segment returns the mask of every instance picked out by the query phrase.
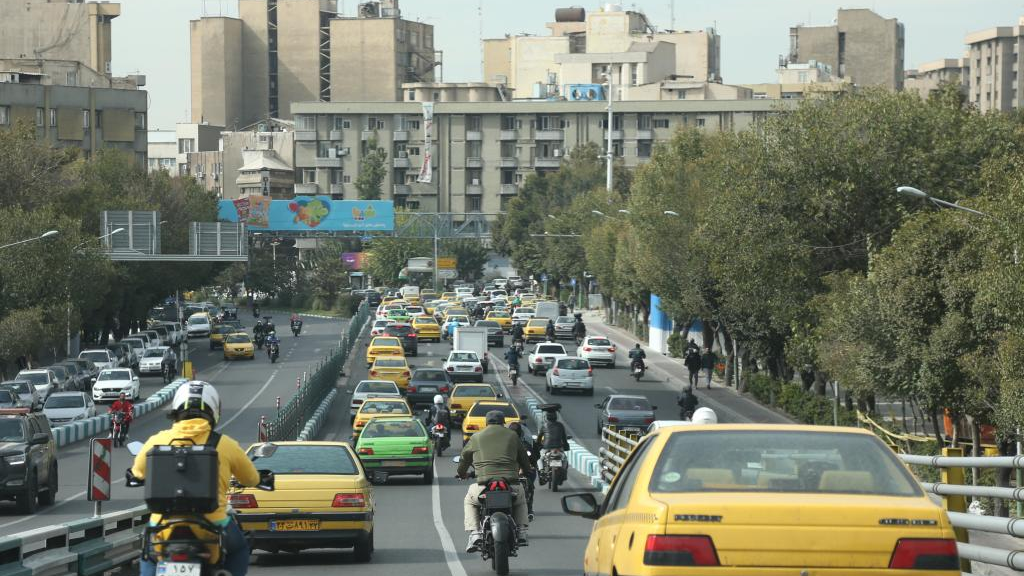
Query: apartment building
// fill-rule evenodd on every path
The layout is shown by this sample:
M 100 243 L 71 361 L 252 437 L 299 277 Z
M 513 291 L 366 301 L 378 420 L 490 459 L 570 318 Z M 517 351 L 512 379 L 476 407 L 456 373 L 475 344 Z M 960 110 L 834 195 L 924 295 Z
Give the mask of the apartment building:
M 337 199 L 357 199 L 355 184 L 362 159 L 372 150 L 371 144 L 386 151 L 388 171 L 382 196 L 410 210 L 495 213 L 503 210 L 529 174 L 558 170 L 565 155 L 575 147 L 591 142 L 606 147 L 607 113 L 604 102 L 584 101 L 533 102 L 439 102 L 433 104 L 433 130 L 429 147 L 424 136 L 424 106 L 419 103 L 310 102 L 292 104 L 295 121 L 295 194 L 300 195 L 329 195 Z M 689 127 L 712 131 L 749 129 L 778 111 L 778 102 L 742 100 L 738 101 L 631 101 L 615 103 L 612 127 L 613 153 L 631 169 L 649 160 L 657 143 L 669 140 L 679 128 Z
M 337 0 L 239 0 L 239 18 L 206 17 L 190 22 L 192 94 L 192 122 L 206 122 L 236 130 L 271 118 L 290 119 L 290 103 L 297 102 L 345 100 L 394 101 L 402 99 L 401 84 L 405 82 L 432 82 L 438 61 L 435 56 L 433 26 L 402 19 L 397 0 L 373 0 L 359 4 L 357 15 L 352 17 L 339 16 Z
M 178 173 L 177 164 L 177 142 L 175 130 L 150 130 L 147 134 L 147 171 L 151 173 L 161 171 L 174 175 Z
M 904 90 L 920 93 L 922 98 L 927 98 L 939 88 L 940 84 L 952 82 L 960 85 L 961 91 L 966 97 L 969 93 L 970 71 L 967 57 L 962 58 L 947 58 L 921 64 L 917 69 L 907 70 L 905 75 Z
M 774 100 L 797 100 L 831 95 L 853 89 L 853 84 L 847 79 L 841 79 L 834 77 L 832 67 L 826 64 L 812 60 L 806 63 L 801 63 L 781 61 L 780 66 L 776 71 L 778 83 L 749 84 L 744 86 L 752 91 L 752 98 L 761 100 L 765 99 Z
M 904 77 L 904 25 L 894 18 L 888 20 L 868 9 L 839 9 L 835 24 L 828 26 L 816 26 L 798 25 L 790 29 L 790 50 L 788 60 L 792 62 L 808 62 L 812 60 L 830 66 L 834 76 L 840 79 L 847 79 L 857 86 L 882 86 L 894 90 L 902 90 Z
M 979 31 L 967 35 L 965 39 L 968 74 L 968 100 L 983 112 L 994 111 L 1007 111 L 1021 107 L 1022 102 L 1019 90 L 1018 76 L 1021 70 L 1021 53 L 1024 48 L 1024 16 L 1016 26 L 1002 26 Z
M 61 60 L 77 62 L 101 74 L 111 75 L 111 29 L 113 19 L 120 15 L 120 4 L 107 2 L 83 2 L 79 0 L 0 0 L 0 58 L 31 60 Z

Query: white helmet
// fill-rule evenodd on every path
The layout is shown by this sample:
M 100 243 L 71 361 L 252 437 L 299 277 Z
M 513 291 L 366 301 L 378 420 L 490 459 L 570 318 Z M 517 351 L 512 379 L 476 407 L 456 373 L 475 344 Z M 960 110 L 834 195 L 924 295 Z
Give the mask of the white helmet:
M 442 395 L 438 394 L 433 397 L 433 403 L 438 405 L 443 404 L 444 404 L 444 398 Z
M 712 409 L 705 407 L 701 407 L 694 412 L 690 422 L 696 425 L 717 424 L 718 422 L 716 413 Z
M 182 384 L 177 388 L 171 404 L 171 411 L 182 411 L 195 409 L 207 412 L 212 418 L 214 426 L 218 423 L 221 413 L 221 404 L 218 391 L 210 384 L 202 381 L 189 381 Z

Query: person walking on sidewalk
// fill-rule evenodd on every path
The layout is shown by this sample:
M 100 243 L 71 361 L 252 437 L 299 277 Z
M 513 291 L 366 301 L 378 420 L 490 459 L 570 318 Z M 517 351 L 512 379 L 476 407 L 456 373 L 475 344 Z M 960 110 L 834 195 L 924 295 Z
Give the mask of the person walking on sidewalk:
M 706 370 L 706 380 L 707 388 L 711 390 L 712 384 L 712 378 L 717 361 L 717 356 L 710 347 L 707 347 L 701 359 L 703 369 Z
M 688 347 L 684 360 L 684 364 L 688 371 L 689 377 L 689 387 L 692 389 L 698 385 L 699 379 L 699 374 L 702 366 L 701 355 L 698 348 L 694 347 Z

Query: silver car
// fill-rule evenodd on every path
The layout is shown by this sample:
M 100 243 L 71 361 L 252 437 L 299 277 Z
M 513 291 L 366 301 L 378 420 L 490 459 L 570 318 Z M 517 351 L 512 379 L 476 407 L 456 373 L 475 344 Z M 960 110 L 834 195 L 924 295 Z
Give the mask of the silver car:
M 22 380 L 13 380 L 9 381 L 0 382 L 0 389 L 7 389 L 18 395 L 23 406 L 28 406 L 34 411 L 40 408 L 42 403 L 38 394 L 30 382 Z
M 58 382 L 55 374 L 52 370 L 46 369 L 33 369 L 29 370 L 23 370 L 16 375 L 15 380 L 22 380 L 30 382 L 36 390 L 43 402 L 51 393 L 61 391 L 57 387 Z
M 394 397 L 399 398 L 402 396 L 398 387 L 393 381 L 387 380 L 361 380 L 353 391 L 350 406 L 350 421 L 353 421 L 356 413 L 367 398 L 386 397 Z
M 598 417 L 597 428 L 599 436 L 604 427 L 610 426 L 620 430 L 643 433 L 655 420 L 655 411 L 657 407 L 652 405 L 646 397 L 633 395 L 610 395 L 599 404 L 594 405 L 600 412 Z
M 556 360 L 550 370 L 546 374 L 546 388 L 550 395 L 569 390 L 579 391 L 585 395 L 593 396 L 593 369 L 587 360 L 577 357 L 564 357 Z
M 43 412 L 52 426 L 59 426 L 71 422 L 96 416 L 96 409 L 93 401 L 85 392 L 61 392 L 52 394 L 43 405 Z

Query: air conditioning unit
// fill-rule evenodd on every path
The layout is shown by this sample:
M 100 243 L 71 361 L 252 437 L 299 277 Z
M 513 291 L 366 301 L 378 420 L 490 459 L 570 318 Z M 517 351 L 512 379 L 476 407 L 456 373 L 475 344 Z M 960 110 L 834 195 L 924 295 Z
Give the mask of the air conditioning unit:
M 561 156 L 561 150 L 559 149 L 554 149 L 552 155 L 554 156 L 553 157 L 557 158 Z
M 350 148 L 348 147 L 338 147 L 337 149 L 339 158 L 341 156 L 346 156 L 350 154 Z
M 477 186 L 481 185 L 480 184 L 480 180 L 476 178 L 475 177 L 472 181 L 472 185 Z

